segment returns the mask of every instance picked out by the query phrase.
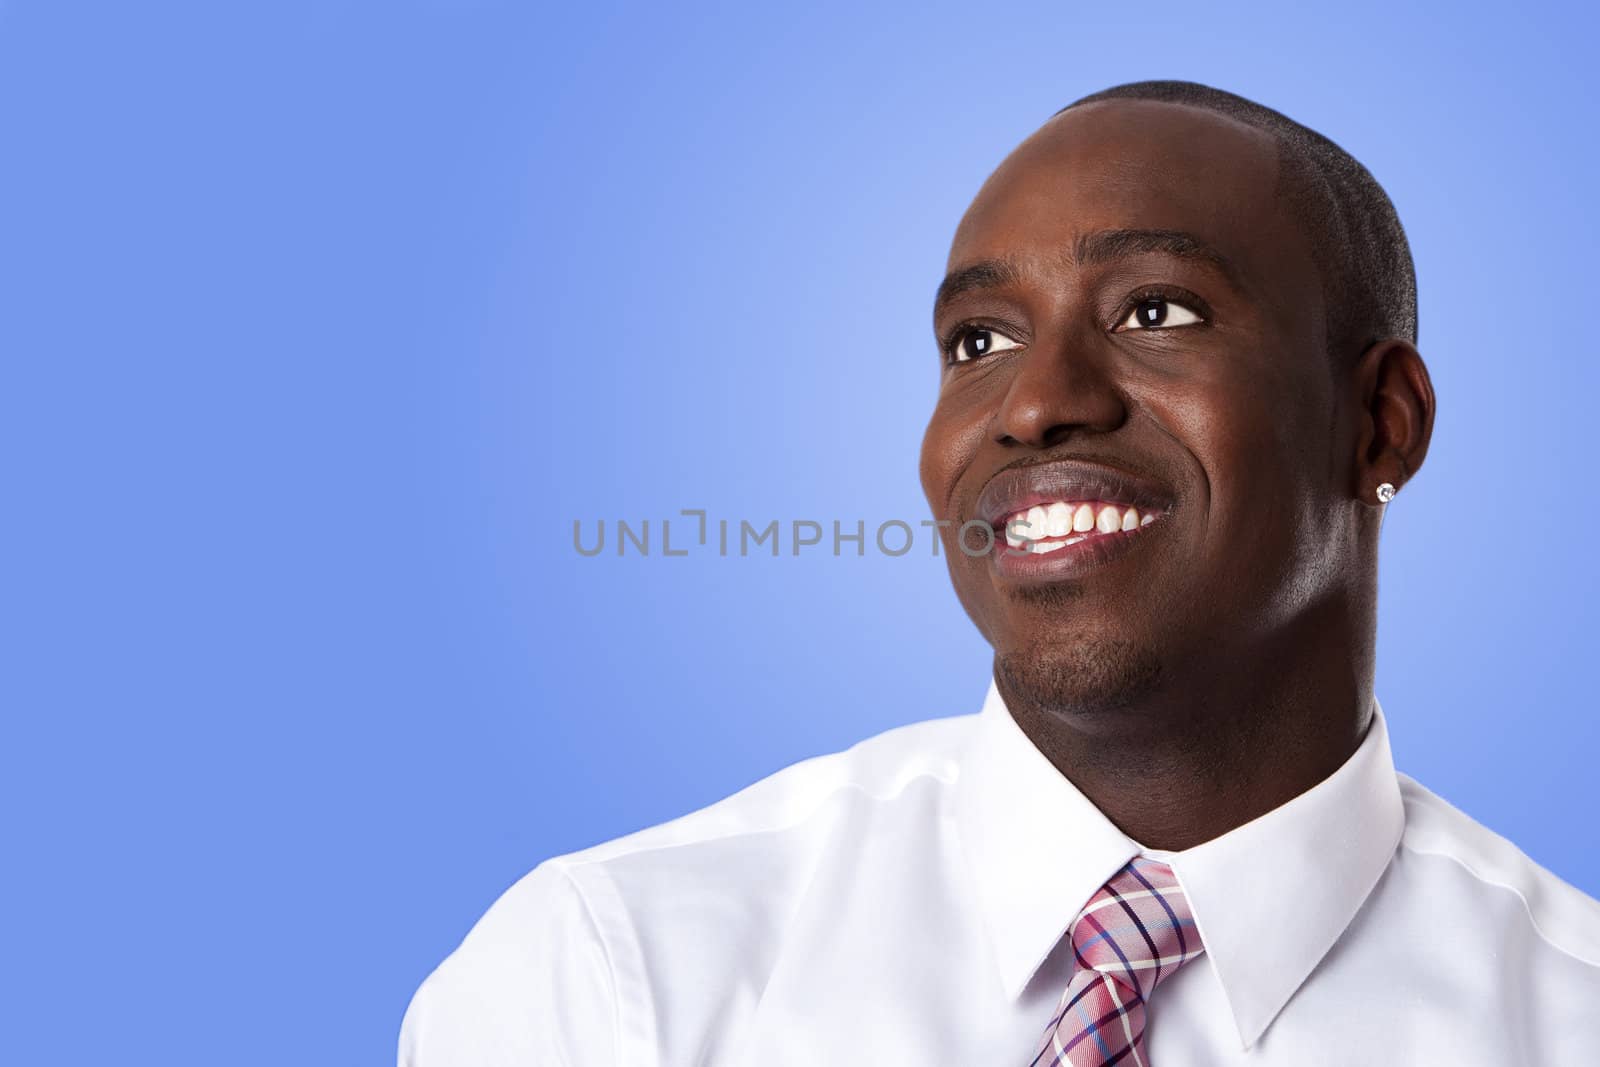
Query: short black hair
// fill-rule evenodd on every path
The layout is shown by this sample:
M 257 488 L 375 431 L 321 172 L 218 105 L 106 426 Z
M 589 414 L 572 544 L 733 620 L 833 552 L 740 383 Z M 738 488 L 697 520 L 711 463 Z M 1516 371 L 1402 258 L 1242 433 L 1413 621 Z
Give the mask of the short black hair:
M 1349 366 L 1375 341 L 1389 337 L 1417 341 L 1417 301 L 1415 268 L 1406 236 L 1390 198 L 1368 170 L 1332 140 L 1272 109 L 1232 93 L 1189 81 L 1153 80 L 1120 85 L 1080 98 L 1054 114 L 1099 101 L 1126 99 L 1167 102 L 1209 110 L 1268 133 L 1277 142 L 1281 166 L 1278 190 L 1305 224 L 1321 277 L 1328 314 L 1328 344 L 1336 366 Z

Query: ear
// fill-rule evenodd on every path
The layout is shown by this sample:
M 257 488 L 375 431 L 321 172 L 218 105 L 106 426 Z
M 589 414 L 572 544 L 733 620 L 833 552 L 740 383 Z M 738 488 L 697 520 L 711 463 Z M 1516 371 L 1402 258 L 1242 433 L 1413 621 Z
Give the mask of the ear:
M 1401 339 L 1387 339 L 1374 343 L 1358 361 L 1353 384 L 1358 397 L 1358 451 L 1355 459 L 1356 485 L 1352 487 L 1355 497 L 1371 507 L 1381 506 L 1375 492 L 1379 485 L 1388 482 L 1399 492 L 1422 465 L 1432 434 L 1435 411 L 1435 397 L 1428 371 L 1415 346 Z

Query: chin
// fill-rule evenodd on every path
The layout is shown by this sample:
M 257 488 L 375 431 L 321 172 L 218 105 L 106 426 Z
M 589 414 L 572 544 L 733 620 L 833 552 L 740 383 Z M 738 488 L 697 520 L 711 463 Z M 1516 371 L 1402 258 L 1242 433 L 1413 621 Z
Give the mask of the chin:
M 1090 719 L 1134 707 L 1160 687 L 1163 673 L 1160 660 L 1149 647 L 1112 635 L 1082 634 L 1061 641 L 1041 642 L 995 651 L 995 676 L 1008 702 L 1023 702 L 1040 711 L 1069 719 Z

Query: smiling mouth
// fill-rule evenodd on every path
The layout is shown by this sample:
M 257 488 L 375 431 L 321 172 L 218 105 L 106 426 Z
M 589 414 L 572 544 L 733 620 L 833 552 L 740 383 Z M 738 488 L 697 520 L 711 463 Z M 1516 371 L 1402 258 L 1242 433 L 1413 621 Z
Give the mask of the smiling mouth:
M 994 531 L 989 557 L 999 576 L 1026 582 L 1071 580 L 1088 574 L 1144 543 L 1152 528 L 1160 530 L 1177 503 L 1174 493 L 1158 481 L 1107 464 L 1065 457 L 1041 462 L 1019 462 L 999 471 L 983 486 L 973 510 Z
M 1008 549 L 1041 556 L 1069 546 L 1113 535 L 1132 533 L 1157 520 L 1158 512 L 1154 509 L 1141 510 L 1135 506 L 1103 501 L 1080 501 L 1058 500 L 1038 503 L 1007 515 L 997 534 L 1003 532 Z

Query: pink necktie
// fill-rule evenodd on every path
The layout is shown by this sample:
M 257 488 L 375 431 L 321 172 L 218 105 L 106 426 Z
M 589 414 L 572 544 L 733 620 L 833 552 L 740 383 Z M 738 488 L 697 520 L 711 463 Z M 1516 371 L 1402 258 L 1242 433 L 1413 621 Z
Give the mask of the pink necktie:
M 1137 856 L 1113 876 L 1091 899 L 1071 926 L 1070 935 L 1077 966 L 1052 1018 L 1031 1067 L 1107 1067 L 1114 1064 L 1149 1067 L 1144 1048 L 1147 999 L 1159 983 L 1204 951 L 1187 902 L 1170 867 L 1157 861 Z

